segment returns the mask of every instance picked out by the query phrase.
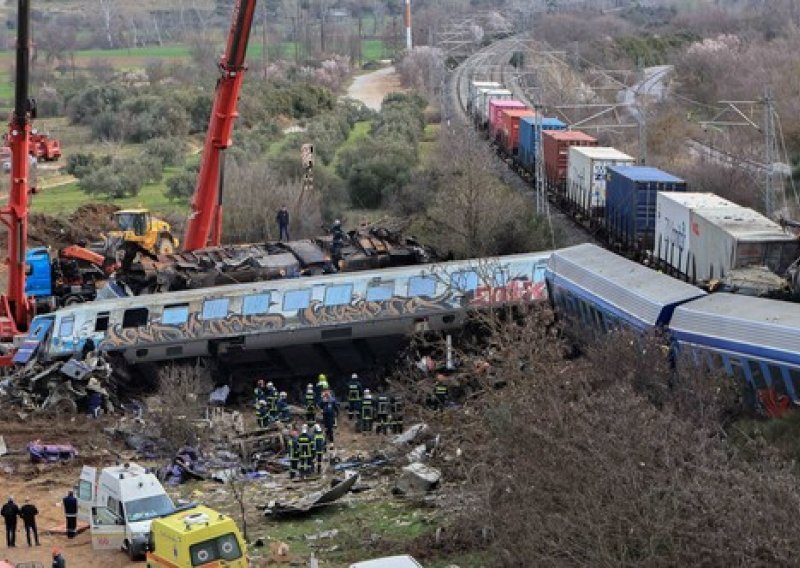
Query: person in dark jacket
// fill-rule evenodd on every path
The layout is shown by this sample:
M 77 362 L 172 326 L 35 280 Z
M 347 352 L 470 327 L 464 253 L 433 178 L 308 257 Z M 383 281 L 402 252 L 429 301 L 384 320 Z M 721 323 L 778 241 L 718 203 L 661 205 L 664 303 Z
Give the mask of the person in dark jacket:
M 334 442 L 334 430 L 336 423 L 336 418 L 338 415 L 338 404 L 331 391 L 325 391 L 323 394 L 322 410 L 323 422 L 325 430 L 325 434 L 327 442 L 333 444 Z
M 28 546 L 32 546 L 31 533 L 33 533 L 34 539 L 36 546 L 40 545 L 38 536 L 38 532 L 36 522 L 36 517 L 39 513 L 38 509 L 26 498 L 23 505 L 20 509 L 19 515 L 23 520 Z
M 66 521 L 67 538 L 71 539 L 75 538 L 77 525 L 78 503 L 72 491 L 69 491 L 67 496 L 63 498 L 63 504 Z
M 289 231 L 289 214 L 288 210 L 286 206 L 282 206 L 278 212 L 276 218 L 277 223 L 279 227 L 279 240 L 284 241 L 290 240 Z
M 66 568 L 66 562 L 61 552 L 58 548 L 53 548 L 52 554 L 53 558 L 52 564 L 52 568 Z
M 13 501 L 13 497 L 9 497 L 7 501 L 0 510 L 0 515 L 4 518 L 6 531 L 6 539 L 8 547 L 15 547 L 16 530 L 17 520 L 20 510 L 16 503 Z

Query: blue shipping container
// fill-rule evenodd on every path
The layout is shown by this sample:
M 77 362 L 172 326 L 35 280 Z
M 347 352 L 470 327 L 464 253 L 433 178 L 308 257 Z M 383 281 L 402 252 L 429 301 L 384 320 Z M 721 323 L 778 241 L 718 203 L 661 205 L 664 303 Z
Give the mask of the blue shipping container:
M 536 154 L 536 139 L 534 135 L 535 127 L 535 117 L 523 117 L 520 121 L 518 156 L 519 163 L 522 167 L 532 173 Z M 565 123 L 556 118 L 548 117 L 542 118 L 542 130 L 566 130 L 567 127 Z
M 608 166 L 607 171 L 606 200 L 606 227 L 611 239 L 622 243 L 627 247 L 637 247 L 642 251 L 652 249 L 655 228 L 657 191 L 687 191 L 687 186 L 685 181 L 659 169 L 645 166 Z

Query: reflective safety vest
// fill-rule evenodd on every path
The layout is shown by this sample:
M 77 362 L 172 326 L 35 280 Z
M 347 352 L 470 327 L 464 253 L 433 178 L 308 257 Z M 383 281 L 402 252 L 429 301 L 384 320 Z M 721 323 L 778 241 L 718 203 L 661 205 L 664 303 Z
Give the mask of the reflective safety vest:
M 392 399 L 391 403 L 392 413 L 395 418 L 402 416 L 403 412 L 403 401 L 399 399 Z
M 369 419 L 373 418 L 373 403 L 372 399 L 364 399 L 362 403 L 361 414 L 362 418 L 369 418 Z
M 388 415 L 390 410 L 390 405 L 389 398 L 384 395 L 380 395 L 377 400 L 377 415 Z
M 268 389 L 266 392 L 266 396 L 265 400 L 267 401 L 267 408 L 272 412 L 274 412 L 278 409 L 276 408 L 278 397 L 278 392 L 274 389 Z
M 439 384 L 438 383 L 435 387 L 434 392 L 437 396 L 446 396 L 448 393 L 448 389 L 447 385 Z
M 289 453 L 289 460 L 297 460 L 299 457 L 299 450 L 298 439 L 294 437 L 290 437 L 288 445 Z
M 306 408 L 309 409 L 316 407 L 316 401 L 315 396 L 313 392 L 306 392 L 305 396 L 305 400 Z
M 266 394 L 265 390 L 261 389 L 260 387 L 256 387 L 254 390 L 255 403 L 256 403 L 260 400 L 265 400 L 266 398 Z
M 357 382 L 352 382 L 348 384 L 348 401 L 357 401 L 361 400 L 361 384 Z
M 302 433 L 298 436 L 298 440 L 299 452 L 300 458 L 308 458 L 312 457 L 313 453 L 312 448 L 312 441 L 311 437 L 307 433 L 302 435 Z
M 315 453 L 319 455 L 325 453 L 325 448 L 326 438 L 324 433 L 320 432 L 315 432 L 314 437 L 314 443 Z

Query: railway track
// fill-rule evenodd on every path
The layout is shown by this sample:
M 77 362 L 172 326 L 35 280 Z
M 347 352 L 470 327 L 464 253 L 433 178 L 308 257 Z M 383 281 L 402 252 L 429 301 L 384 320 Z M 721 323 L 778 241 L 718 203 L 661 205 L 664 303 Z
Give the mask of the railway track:
M 518 37 L 510 37 L 491 44 L 469 57 L 454 70 L 450 80 L 448 98 L 450 102 L 450 111 L 446 115 L 450 123 L 454 121 L 463 126 L 472 126 L 468 108 L 469 85 L 472 80 L 497 81 L 513 92 L 515 98 L 528 102 L 519 86 L 508 80 L 507 73 L 508 61 L 513 50 L 520 45 Z M 555 201 L 552 196 L 548 196 L 550 204 L 549 214 L 554 230 L 560 237 L 559 242 L 554 243 L 556 247 L 572 245 L 587 242 L 602 244 L 592 229 L 578 222 Z M 533 188 L 528 180 L 511 168 L 507 162 L 498 156 L 497 161 L 499 174 L 505 183 L 533 199 Z M 492 144 L 487 140 L 487 146 Z

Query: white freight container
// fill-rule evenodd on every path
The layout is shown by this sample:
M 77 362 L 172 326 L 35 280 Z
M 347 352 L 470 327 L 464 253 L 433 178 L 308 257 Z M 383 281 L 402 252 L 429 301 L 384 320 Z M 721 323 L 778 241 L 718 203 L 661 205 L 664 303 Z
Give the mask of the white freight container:
M 797 238 L 783 230 L 779 225 L 759 213 L 709 193 L 689 193 L 659 192 L 657 196 L 656 227 L 653 255 L 694 282 L 705 283 L 724 277 L 730 270 L 754 266 L 766 266 L 774 273 L 782 275 L 786 269 L 800 254 Z
M 605 203 L 606 180 L 607 176 L 606 168 L 610 166 L 623 165 L 631 165 L 635 163 L 634 158 L 614 148 L 606 147 L 570 146 L 569 150 L 567 174 L 567 197 L 578 210 L 589 216 L 602 216 Z
M 494 89 L 503 89 L 502 84 L 490 81 L 472 81 L 469 86 L 467 106 L 469 112 L 473 112 L 477 98 L 478 92 L 481 89 L 489 90 Z
M 476 107 L 478 111 L 478 116 L 482 124 L 488 123 L 489 102 L 494 99 L 509 100 L 513 98 L 513 95 L 510 90 L 504 89 L 480 89 L 478 90 Z

